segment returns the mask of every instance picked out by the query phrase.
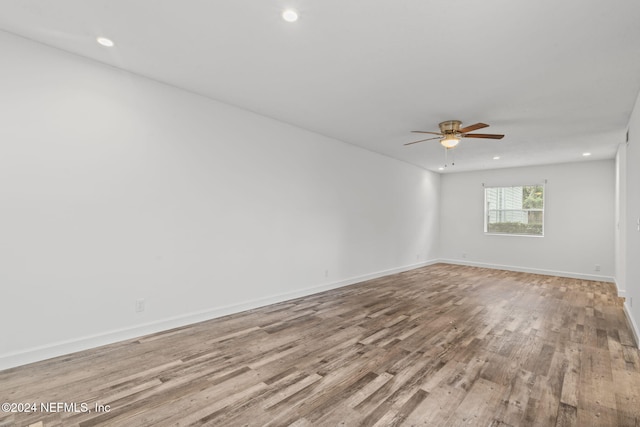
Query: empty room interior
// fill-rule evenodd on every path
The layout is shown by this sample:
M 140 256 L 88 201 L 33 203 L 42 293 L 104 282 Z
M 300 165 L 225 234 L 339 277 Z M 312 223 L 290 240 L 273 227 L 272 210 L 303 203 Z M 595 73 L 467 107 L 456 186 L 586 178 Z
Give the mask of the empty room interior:
M 3 0 L 0 4 L 0 240 L 0 426 L 96 426 L 640 426 L 640 3 L 634 0 L 541 2 L 379 1 L 368 2 L 111 0 Z

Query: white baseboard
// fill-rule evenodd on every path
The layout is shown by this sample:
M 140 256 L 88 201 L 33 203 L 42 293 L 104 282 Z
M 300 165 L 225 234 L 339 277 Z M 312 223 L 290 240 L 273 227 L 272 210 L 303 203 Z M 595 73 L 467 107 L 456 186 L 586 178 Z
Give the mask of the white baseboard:
M 310 295 L 324 291 L 334 289 L 369 280 L 418 268 L 437 263 L 439 260 L 429 260 L 424 262 L 380 271 L 359 276 L 284 293 L 264 298 L 255 299 L 231 305 L 195 312 L 134 326 L 69 340 L 0 355 L 0 371 L 11 368 L 109 344 L 141 337 L 150 334 L 168 330 L 272 304 Z
M 439 262 L 458 265 L 462 265 L 486 268 L 511 271 L 522 272 L 544 275 L 564 277 L 596 281 L 611 282 L 615 282 L 613 277 L 562 271 L 541 269 L 526 267 L 485 263 L 456 259 L 440 259 Z
M 640 349 L 640 329 L 637 324 L 630 311 L 628 308 L 628 302 L 625 302 L 623 306 L 626 317 L 627 317 L 628 323 L 633 334 L 636 346 Z
M 614 280 L 619 297 L 625 298 L 625 301 L 623 305 L 624 312 L 627 319 L 627 322 L 632 332 L 636 346 L 640 349 L 640 329 L 634 318 L 631 313 L 629 306 L 629 301 L 626 300 L 626 289 L 620 289 L 620 286 L 617 280 Z

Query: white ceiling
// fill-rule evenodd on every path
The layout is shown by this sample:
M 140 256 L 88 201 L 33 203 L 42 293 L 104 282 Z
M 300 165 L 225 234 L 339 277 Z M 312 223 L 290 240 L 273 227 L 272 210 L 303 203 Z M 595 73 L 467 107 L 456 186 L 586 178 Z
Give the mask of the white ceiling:
M 459 118 L 466 126 L 481 121 L 492 126 L 479 132 L 507 134 L 503 140 L 464 139 L 455 150 L 455 166 L 446 168 L 446 172 L 584 160 L 582 152 L 592 152 L 590 159 L 613 158 L 618 144 L 624 141 L 627 122 L 640 88 L 640 0 L 547 0 L 525 1 L 503 0 L 340 0 L 89 0 L 1 0 L 0 5 L 0 29 L 216 99 L 435 171 L 444 164 L 444 149 L 434 140 L 406 147 L 402 144 L 421 138 L 410 130 L 437 130 L 439 121 Z M 287 24 L 279 15 L 286 6 L 299 10 L 300 20 Z M 96 36 L 107 36 L 117 43 L 112 49 L 96 44 Z

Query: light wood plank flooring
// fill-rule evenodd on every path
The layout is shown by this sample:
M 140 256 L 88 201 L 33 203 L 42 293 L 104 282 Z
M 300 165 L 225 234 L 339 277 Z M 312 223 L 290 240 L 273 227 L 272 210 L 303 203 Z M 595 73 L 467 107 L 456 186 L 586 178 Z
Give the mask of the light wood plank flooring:
M 613 284 L 606 283 L 442 264 L 430 266 L 198 324 L 0 372 L 0 402 L 65 402 L 86 403 L 91 412 L 13 414 L 0 412 L 0 426 L 93 426 L 104 425 L 127 426 L 389 426 L 640 426 L 640 359 Z M 94 404 L 110 405 L 110 412 L 94 412 Z

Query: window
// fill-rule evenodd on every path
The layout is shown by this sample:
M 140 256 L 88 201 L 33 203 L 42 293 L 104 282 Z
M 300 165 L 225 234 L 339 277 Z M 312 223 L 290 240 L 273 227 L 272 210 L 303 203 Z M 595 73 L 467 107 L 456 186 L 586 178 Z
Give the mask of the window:
M 544 229 L 543 225 L 544 215 L 544 185 L 525 185 L 509 187 L 485 187 L 485 211 L 484 232 L 490 234 L 530 235 L 535 236 L 543 236 Z

